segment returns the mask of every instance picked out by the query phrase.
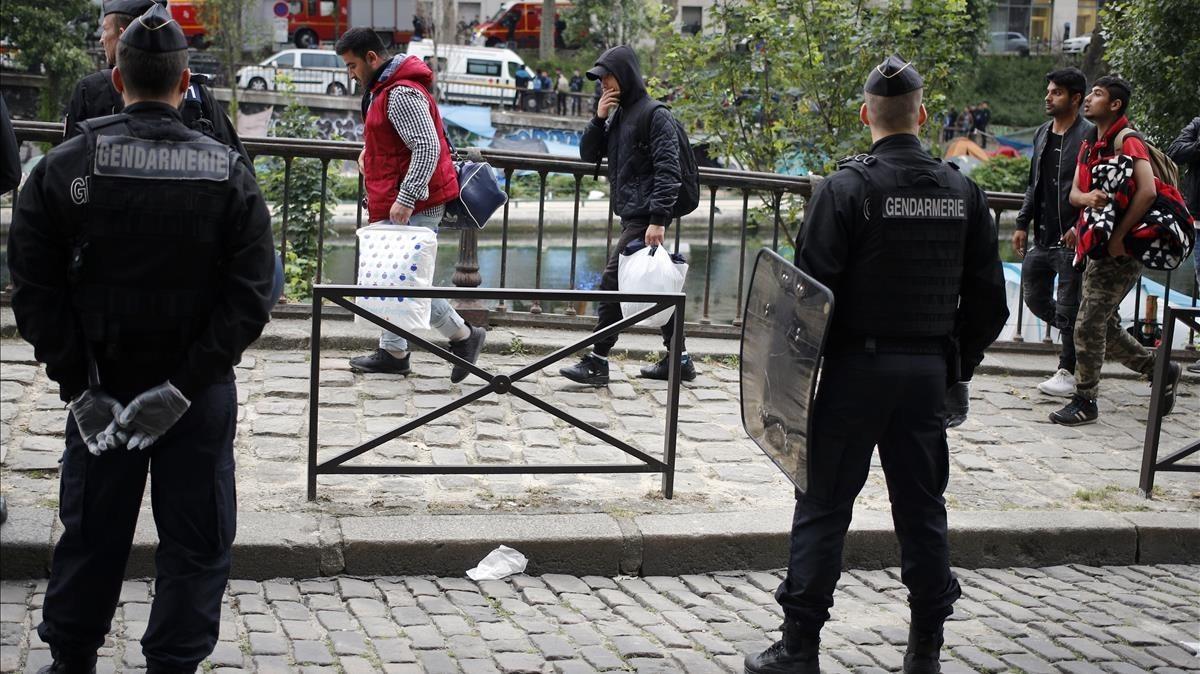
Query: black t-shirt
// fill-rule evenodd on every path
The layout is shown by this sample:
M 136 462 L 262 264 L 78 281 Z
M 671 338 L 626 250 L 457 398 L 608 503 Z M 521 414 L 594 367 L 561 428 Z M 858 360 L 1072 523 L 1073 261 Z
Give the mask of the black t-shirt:
M 1059 183 L 1061 155 L 1063 136 L 1048 130 L 1046 144 L 1041 157 L 1039 171 L 1039 183 L 1036 208 L 1034 217 L 1036 225 L 1036 243 L 1044 247 L 1053 247 L 1061 245 L 1062 228 L 1059 199 Z M 1066 159 L 1071 164 L 1071 158 Z

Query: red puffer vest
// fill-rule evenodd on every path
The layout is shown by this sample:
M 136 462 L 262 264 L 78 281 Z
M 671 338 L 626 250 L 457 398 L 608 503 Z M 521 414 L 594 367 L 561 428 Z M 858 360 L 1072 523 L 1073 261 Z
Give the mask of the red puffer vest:
M 391 206 L 395 201 L 412 159 L 412 152 L 404 143 L 387 116 L 387 100 L 391 90 L 398 86 L 408 86 L 420 92 L 427 100 L 435 129 L 443 129 L 443 123 L 437 106 L 426 87 L 432 84 L 432 71 L 418 58 L 401 56 L 387 66 L 381 77 L 372 87 L 370 104 L 365 114 L 364 141 L 364 179 L 370 222 L 388 220 Z M 449 202 L 459 195 L 459 188 L 448 142 L 443 132 L 438 134 L 441 151 L 437 166 L 429 182 L 427 198 L 414 204 L 415 213 Z

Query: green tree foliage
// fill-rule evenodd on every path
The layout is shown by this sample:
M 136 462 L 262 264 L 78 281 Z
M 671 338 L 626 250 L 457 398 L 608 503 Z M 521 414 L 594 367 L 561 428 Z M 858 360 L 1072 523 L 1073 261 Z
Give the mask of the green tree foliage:
M 562 15 L 568 26 L 567 33 L 564 37 L 570 45 L 572 37 L 585 31 L 587 35 L 586 43 L 600 50 L 623 44 L 634 44 L 647 34 L 650 25 L 649 20 L 652 15 L 650 0 L 575 0 Z
M 88 0 L 5 0 L 0 7 L 0 39 L 15 48 L 19 64 L 35 72 L 42 72 L 47 78 L 48 86 L 42 91 L 39 108 L 39 118 L 48 121 L 60 121 L 67 98 L 79 79 L 93 69 L 93 63 L 85 49 L 88 36 L 95 34 L 98 27 L 98 13 Z
M 1018 193 L 1024 193 L 1028 182 L 1030 166 L 1030 159 L 1025 157 L 1013 157 L 995 156 L 971 170 L 970 178 L 981 188 L 987 191 L 992 191 Z
M 959 113 L 967 105 L 972 105 L 987 100 L 992 112 L 991 124 L 1021 127 L 1037 126 L 1046 121 L 1044 102 L 1046 89 L 1045 74 L 1055 69 L 1069 65 L 1077 65 L 1078 57 L 1069 58 L 1043 56 L 1023 57 L 1012 55 L 988 55 L 980 57 L 975 72 L 965 78 L 948 98 Z
M 205 39 L 211 42 L 211 46 L 222 66 L 231 94 L 231 98 L 228 108 L 230 117 L 236 125 L 238 110 L 238 88 L 236 84 L 236 71 L 241 60 L 249 34 L 248 27 L 251 12 L 256 11 L 258 4 L 249 0 L 205 0 L 198 8 L 198 19 L 206 27 Z
M 288 185 L 286 201 L 288 214 L 286 237 L 287 251 L 285 262 L 285 296 L 293 300 L 302 300 L 311 296 L 311 290 L 316 274 L 319 251 L 319 234 L 322 215 L 322 161 L 317 159 L 297 158 L 291 160 L 290 176 L 283 158 L 260 158 L 256 163 L 259 184 L 268 203 L 273 204 L 277 220 L 275 231 L 277 242 L 283 236 L 282 219 L 286 178 Z M 294 138 L 317 139 L 316 116 L 296 98 L 294 85 L 281 78 L 281 88 L 289 102 L 272 129 L 272 136 Z M 327 194 L 324 206 L 325 237 L 334 235 L 331 225 L 333 208 L 340 200 L 355 198 L 356 186 L 353 182 L 342 178 L 338 170 L 341 161 L 332 161 L 325 169 Z
M 1101 24 L 1105 39 L 1104 55 L 1112 72 L 1130 81 L 1134 88 L 1129 113 L 1139 129 L 1153 141 L 1162 144 L 1169 142 L 1197 112 L 1197 99 L 1200 95 L 1200 80 L 1197 76 L 1200 65 L 1200 9 L 1195 0 L 1108 0 L 1101 13 Z
M 746 168 L 761 171 L 829 171 L 838 157 L 865 149 L 870 141 L 858 117 L 863 83 L 870 69 L 892 52 L 913 61 L 924 77 L 926 105 L 932 112 L 945 105 L 947 93 L 977 57 L 986 24 L 987 2 L 980 0 L 745 0 L 738 2 L 718 1 L 706 17 L 706 32 L 696 36 L 676 34 L 667 9 L 658 16 L 659 65 L 653 83 L 656 94 L 673 94 L 672 108 L 696 139 L 710 142 L 714 156 L 732 158 Z

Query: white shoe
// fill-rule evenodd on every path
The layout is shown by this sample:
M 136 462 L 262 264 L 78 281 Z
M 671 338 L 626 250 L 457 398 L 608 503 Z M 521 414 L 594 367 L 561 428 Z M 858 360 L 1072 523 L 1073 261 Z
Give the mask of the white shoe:
M 1065 369 L 1059 369 L 1051 378 L 1039 384 L 1037 388 L 1043 393 L 1054 396 L 1065 397 L 1069 397 L 1075 394 L 1076 390 L 1076 380 L 1075 375 Z

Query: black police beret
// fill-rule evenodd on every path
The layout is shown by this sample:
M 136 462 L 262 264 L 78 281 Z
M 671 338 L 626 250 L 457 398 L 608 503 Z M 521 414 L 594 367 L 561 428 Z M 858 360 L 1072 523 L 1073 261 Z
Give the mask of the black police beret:
M 899 96 L 913 91 L 923 87 L 923 79 L 911 62 L 907 62 L 898 55 L 891 55 L 871 71 L 864 87 L 864 93 L 885 97 Z
M 184 50 L 188 48 L 187 40 L 180 26 L 170 16 L 167 9 L 162 5 L 155 3 L 143 14 L 133 21 L 121 36 L 120 41 L 129 46 L 151 53 L 162 53 Z
M 110 14 L 122 14 L 134 17 L 141 16 L 155 4 L 165 4 L 164 0 L 109 0 L 104 2 L 103 13 L 104 17 Z

